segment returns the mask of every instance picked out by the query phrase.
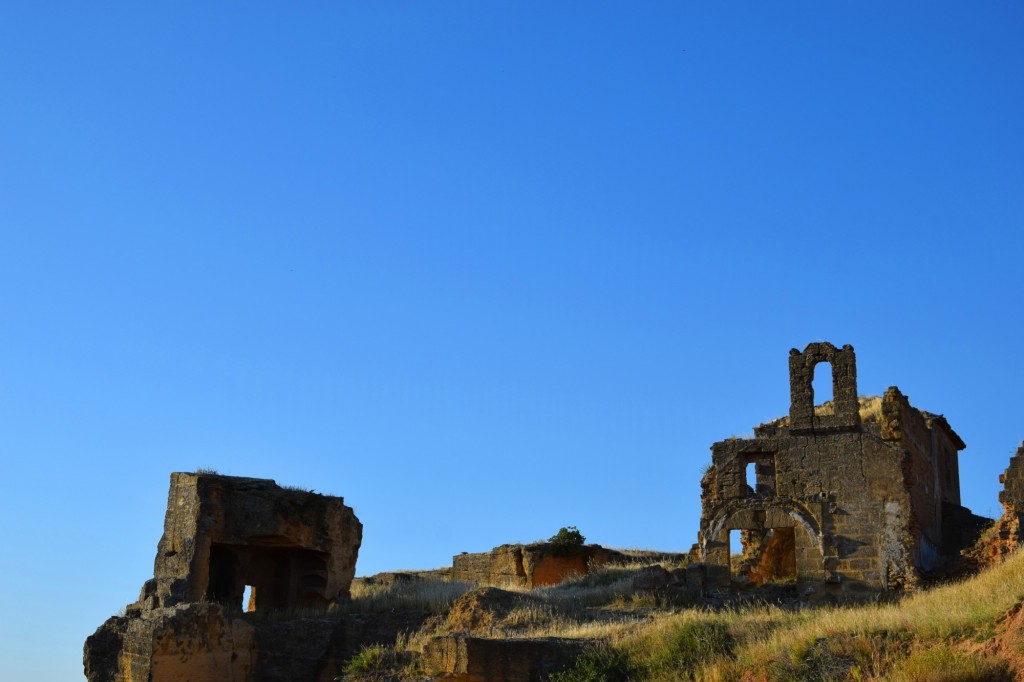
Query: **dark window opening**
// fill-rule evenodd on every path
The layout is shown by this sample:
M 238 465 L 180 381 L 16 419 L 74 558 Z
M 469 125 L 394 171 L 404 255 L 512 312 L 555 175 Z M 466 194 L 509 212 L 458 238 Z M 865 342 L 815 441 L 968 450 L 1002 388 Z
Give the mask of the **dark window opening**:
M 209 579 L 206 592 L 207 600 L 221 603 L 235 610 L 252 611 L 280 610 L 298 606 L 324 605 L 328 574 L 326 557 L 323 553 L 304 549 L 214 543 L 210 550 Z
M 222 603 L 237 608 L 241 607 L 243 585 L 239 584 L 241 568 L 238 556 L 229 548 L 223 546 L 213 545 L 210 551 L 210 561 L 209 578 L 206 596 L 207 600 Z
M 772 496 L 776 495 L 776 481 L 775 458 L 773 453 L 759 453 L 745 456 L 744 461 L 744 479 L 746 495 Z

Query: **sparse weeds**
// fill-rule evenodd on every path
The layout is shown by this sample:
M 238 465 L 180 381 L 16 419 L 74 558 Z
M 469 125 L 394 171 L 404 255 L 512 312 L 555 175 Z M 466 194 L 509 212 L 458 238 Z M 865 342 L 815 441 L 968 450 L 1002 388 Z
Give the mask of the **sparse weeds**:
M 343 680 L 347 682 L 385 682 L 401 678 L 416 673 L 416 664 L 414 655 L 410 652 L 403 649 L 401 641 L 394 646 L 387 646 L 380 644 L 375 644 L 364 647 L 351 659 L 346 664 L 343 670 L 344 674 Z
M 311 488 L 306 488 L 301 486 L 289 485 L 282 485 L 280 486 L 283 490 L 295 492 L 314 494 L 318 494 L 315 489 Z

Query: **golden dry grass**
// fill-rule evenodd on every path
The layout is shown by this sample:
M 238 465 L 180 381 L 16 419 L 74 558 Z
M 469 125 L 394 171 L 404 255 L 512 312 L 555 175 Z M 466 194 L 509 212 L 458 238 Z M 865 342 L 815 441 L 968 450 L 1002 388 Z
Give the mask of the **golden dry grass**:
M 787 609 L 761 603 L 717 610 L 667 605 L 630 589 L 637 565 L 609 566 L 559 585 L 529 591 L 482 636 L 561 637 L 603 640 L 630 663 L 630 679 L 643 680 L 930 680 L 949 682 L 1012 679 L 1006 662 L 991 653 L 980 655 L 977 643 L 993 637 L 1000 618 L 1024 600 L 1024 554 L 1018 553 L 1002 564 L 962 581 L 914 594 L 893 603 Z M 353 603 L 361 609 L 398 608 L 407 603 L 429 604 L 440 616 L 467 587 L 437 579 L 422 580 L 354 593 Z M 442 629 L 435 620 L 420 631 L 400 638 L 394 650 L 412 655 Z

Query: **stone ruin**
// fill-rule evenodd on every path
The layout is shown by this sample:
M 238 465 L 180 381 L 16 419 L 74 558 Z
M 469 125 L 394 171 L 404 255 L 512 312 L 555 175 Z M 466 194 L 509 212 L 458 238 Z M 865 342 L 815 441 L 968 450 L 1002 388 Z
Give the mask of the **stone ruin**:
M 348 598 L 362 536 L 362 525 L 342 498 L 279 487 L 274 481 L 203 473 L 173 473 L 163 531 L 158 547 L 153 577 L 144 584 L 139 600 L 125 608 L 125 615 L 108 619 L 86 643 L 84 660 L 87 678 L 92 681 L 274 679 L 332 679 L 345 657 L 354 653 L 355 643 L 346 641 L 343 624 L 302 623 L 290 629 L 272 621 L 258 622 L 241 618 L 242 611 L 281 611 L 326 606 Z M 250 597 L 243 606 L 243 594 L 248 586 Z
M 712 462 L 702 479 L 702 511 L 698 541 L 688 555 L 653 553 L 640 559 L 689 565 L 670 571 L 653 564 L 634 578 L 633 590 L 660 593 L 674 590 L 710 604 L 725 603 L 736 590 L 779 584 L 795 588 L 801 598 L 870 595 L 882 590 L 912 589 L 962 551 L 977 564 L 999 561 L 1022 545 L 1021 523 L 1024 518 L 1024 443 L 1001 478 L 1004 516 L 994 525 L 960 505 L 958 452 L 966 446 L 943 416 L 919 410 L 894 386 L 876 398 L 858 398 L 854 349 L 822 342 L 789 352 L 791 402 L 789 416 L 755 427 L 753 438 L 731 438 L 712 445 Z M 131 681 L 312 680 L 323 682 L 340 679 L 346 662 L 365 644 L 389 641 L 424 624 L 424 614 L 356 614 L 324 610 L 349 598 L 363 526 L 341 498 L 278 487 L 273 481 L 202 473 L 174 473 L 152 580 L 147 580 L 137 601 L 103 624 L 85 643 L 84 664 L 88 681 Z M 587 641 L 496 639 L 469 628 L 433 638 L 424 648 L 422 659 L 449 679 L 516 682 L 541 678 L 571 661 Z M 567 554 L 545 543 L 500 546 L 487 553 L 455 555 L 452 567 L 436 572 L 449 579 L 492 586 L 467 593 L 459 601 L 501 601 L 521 590 L 554 584 L 625 556 L 593 544 Z M 832 400 L 816 406 L 812 380 L 821 362 L 832 367 Z M 289 614 L 283 618 L 254 619 L 252 611 Z M 322 615 L 304 616 L 300 611 L 311 606 Z
M 966 555 L 978 565 L 986 565 L 1000 562 L 1018 549 L 1024 542 L 1022 527 L 1024 520 L 1024 442 L 1010 459 L 1009 466 L 999 478 L 1004 487 L 998 496 L 1003 509 L 1003 514 L 992 526 L 985 531 L 977 544 Z
M 960 504 L 958 452 L 966 446 L 943 416 L 915 409 L 897 387 L 890 387 L 881 398 L 858 398 L 854 348 L 822 342 L 789 351 L 791 403 L 788 417 L 755 427 L 753 438 L 731 438 L 712 445 L 712 462 L 702 479 L 702 511 L 698 541 L 690 555 L 705 566 L 705 590 L 793 582 L 802 596 L 849 595 L 859 592 L 916 588 L 925 574 L 935 570 L 972 543 L 990 520 L 975 516 Z M 832 366 L 832 400 L 816 407 L 812 379 L 821 362 Z

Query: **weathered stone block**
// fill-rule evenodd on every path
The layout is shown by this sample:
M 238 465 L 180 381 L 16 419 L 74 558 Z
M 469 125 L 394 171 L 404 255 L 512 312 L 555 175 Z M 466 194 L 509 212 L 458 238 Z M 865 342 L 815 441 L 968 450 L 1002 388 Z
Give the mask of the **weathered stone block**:
M 443 675 L 445 679 L 467 682 L 530 682 L 546 679 L 549 674 L 568 666 L 592 641 L 556 638 L 530 639 L 491 639 L 454 635 L 434 638 L 425 646 L 422 657 L 423 664 L 427 669 Z

